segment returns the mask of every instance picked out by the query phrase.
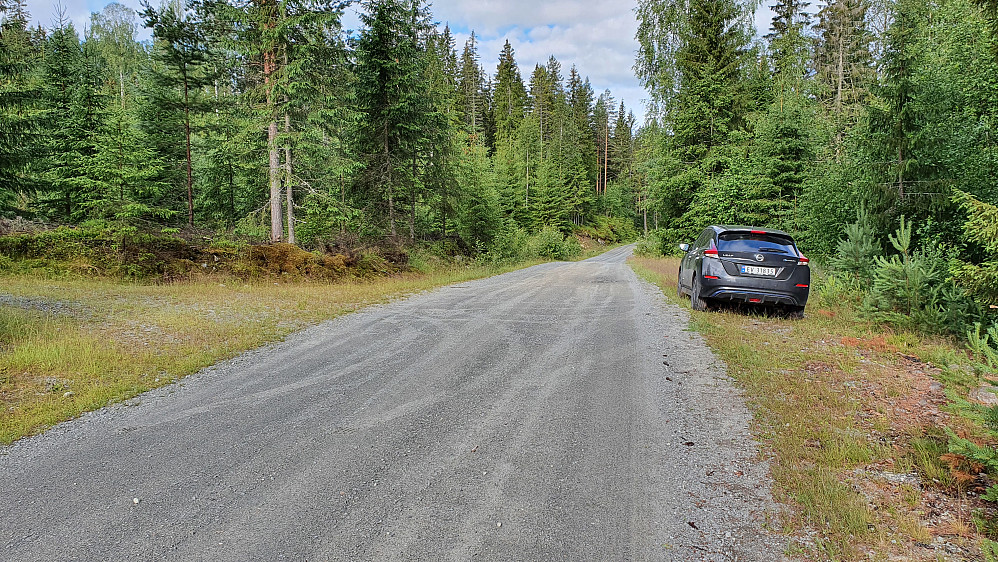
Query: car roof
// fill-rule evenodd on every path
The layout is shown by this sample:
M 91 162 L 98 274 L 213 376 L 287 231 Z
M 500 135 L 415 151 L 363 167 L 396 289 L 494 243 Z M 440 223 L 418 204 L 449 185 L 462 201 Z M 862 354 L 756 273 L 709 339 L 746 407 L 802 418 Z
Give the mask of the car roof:
M 793 237 L 789 234 L 780 230 L 762 227 L 738 225 L 712 225 L 711 228 L 718 234 L 734 231 L 754 231 L 786 237 L 793 240 Z

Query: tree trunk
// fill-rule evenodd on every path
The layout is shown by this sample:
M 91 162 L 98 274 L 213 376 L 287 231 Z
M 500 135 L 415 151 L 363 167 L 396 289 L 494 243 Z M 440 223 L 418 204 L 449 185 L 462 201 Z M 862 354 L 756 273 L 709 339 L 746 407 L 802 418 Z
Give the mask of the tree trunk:
M 529 185 L 530 181 L 529 160 L 529 155 L 530 151 L 528 146 L 526 153 L 526 179 L 525 202 L 525 212 L 529 204 Z
M 286 195 L 288 235 L 288 243 L 292 244 L 296 244 L 294 199 L 293 192 L 293 182 L 292 153 L 289 140 L 285 138 L 284 156 L 285 154 L 285 183 Z M 285 113 L 285 135 L 290 136 L 290 116 Z
M 602 175 L 599 171 L 602 169 L 601 156 L 601 151 L 599 145 L 598 133 L 597 131 L 596 145 L 597 167 L 596 190 L 596 194 L 599 195 L 601 191 L 601 185 Z
M 283 238 L 283 229 L 281 199 L 281 188 L 280 159 L 279 148 L 277 144 L 278 128 L 273 111 L 274 106 L 272 76 L 275 69 L 274 52 L 266 52 L 264 56 L 264 70 L 267 94 L 266 105 L 271 116 L 267 134 L 269 157 L 269 166 L 268 173 L 270 189 L 271 243 L 281 242 Z
M 394 241 L 397 236 L 395 218 L 393 192 L 393 169 L 391 159 L 391 152 L 389 146 L 389 138 L 386 123 L 383 135 L 383 144 L 385 163 L 387 170 L 386 179 L 387 177 L 386 187 L 388 199 L 390 227 L 390 235 Z
M 609 117 L 606 123 L 606 128 L 604 140 L 605 141 L 603 162 L 604 164 L 603 191 L 604 195 L 605 195 L 608 183 L 608 154 L 609 124 Z
M 417 163 L 417 156 L 414 152 L 412 163 L 412 176 L 411 197 L 411 211 L 409 219 L 410 241 L 414 243 L 415 239 L 414 225 L 416 210 L 416 185 Z
M 186 154 L 186 180 L 188 207 L 188 226 L 193 228 L 193 192 L 191 139 L 189 91 L 187 78 L 185 74 L 183 86 L 184 88 L 185 120 L 184 124 L 185 132 Z
M 277 138 L 278 130 L 276 121 L 272 120 L 268 127 L 269 171 L 271 224 L 271 243 L 281 242 L 283 238 L 283 227 L 281 193 L 280 158 L 279 149 L 277 145 Z

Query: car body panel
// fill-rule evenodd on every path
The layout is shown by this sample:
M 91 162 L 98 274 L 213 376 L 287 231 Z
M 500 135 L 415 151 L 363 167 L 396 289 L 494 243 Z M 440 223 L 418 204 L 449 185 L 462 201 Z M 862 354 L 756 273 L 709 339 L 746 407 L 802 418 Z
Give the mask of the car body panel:
M 789 234 L 777 230 L 743 226 L 714 225 L 704 230 L 694 243 L 689 245 L 683 257 L 678 278 L 678 293 L 692 296 L 696 285 L 701 298 L 713 301 L 721 300 L 757 304 L 773 304 L 803 309 L 809 296 L 810 270 L 807 260 L 799 250 Z

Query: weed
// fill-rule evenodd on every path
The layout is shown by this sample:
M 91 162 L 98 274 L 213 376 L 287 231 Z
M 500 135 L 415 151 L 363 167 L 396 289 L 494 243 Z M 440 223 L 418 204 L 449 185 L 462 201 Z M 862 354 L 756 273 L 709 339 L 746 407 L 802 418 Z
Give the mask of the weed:
M 998 562 L 998 542 L 985 538 L 980 540 L 980 546 L 985 562 Z
M 941 459 L 948 451 L 945 440 L 932 436 L 916 438 L 909 441 L 909 458 L 914 468 L 923 476 L 922 481 L 940 488 L 951 488 L 955 483 L 948 467 Z

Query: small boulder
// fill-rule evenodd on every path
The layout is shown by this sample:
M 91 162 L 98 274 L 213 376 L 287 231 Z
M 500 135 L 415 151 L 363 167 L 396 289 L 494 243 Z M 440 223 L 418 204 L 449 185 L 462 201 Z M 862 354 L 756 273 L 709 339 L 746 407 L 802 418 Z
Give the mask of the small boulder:
M 968 399 L 977 402 L 986 406 L 998 406 L 998 387 L 990 385 L 984 385 L 976 389 L 975 389 L 968 394 Z

